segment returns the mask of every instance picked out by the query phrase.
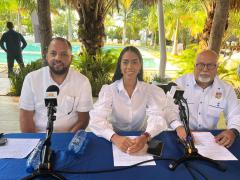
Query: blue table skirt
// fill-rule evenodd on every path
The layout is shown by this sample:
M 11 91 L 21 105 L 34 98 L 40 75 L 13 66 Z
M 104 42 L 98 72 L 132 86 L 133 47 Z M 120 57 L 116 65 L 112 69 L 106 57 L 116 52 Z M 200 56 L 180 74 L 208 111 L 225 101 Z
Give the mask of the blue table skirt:
M 52 137 L 52 144 L 51 148 L 55 151 L 54 169 L 61 170 L 71 170 L 75 171 L 79 170 L 84 171 L 105 169 L 109 169 L 113 168 L 113 162 L 112 147 L 111 143 L 102 138 L 97 137 L 93 133 L 89 133 L 89 143 L 84 154 L 78 157 L 74 157 L 67 154 L 66 151 L 68 145 L 73 136 L 71 133 L 54 133 Z M 156 161 L 157 166 L 150 166 L 136 167 L 122 171 L 98 174 L 61 174 L 68 179 L 85 180 L 93 180 L 97 179 L 110 180 L 135 180 L 172 179 L 182 179 L 187 180 L 193 179 L 191 173 L 199 179 L 205 179 L 198 173 L 188 168 L 183 163 L 174 171 L 169 170 L 168 166 L 171 161 L 167 160 Z M 188 163 L 195 168 L 199 169 L 203 173 L 210 179 L 217 179 L 235 180 L 240 179 L 240 165 L 239 161 L 224 161 L 228 168 L 227 172 L 220 172 L 207 163 L 198 161 L 193 161 Z M 26 158 L 24 159 L 0 159 L 0 180 L 11 180 L 20 179 L 30 174 L 26 172 Z M 155 138 L 164 141 L 163 158 L 173 158 L 177 159 L 183 156 L 183 146 L 177 142 L 176 132 L 163 132 Z M 20 133 L 18 134 L 7 134 L 6 137 L 11 138 L 44 138 L 46 134 L 24 134 Z M 240 158 L 240 142 L 239 137 L 234 145 L 230 149 L 237 158 Z M 133 133 L 122 133 L 125 135 L 136 135 L 140 133 L 135 132 Z M 219 132 L 213 131 L 214 134 Z

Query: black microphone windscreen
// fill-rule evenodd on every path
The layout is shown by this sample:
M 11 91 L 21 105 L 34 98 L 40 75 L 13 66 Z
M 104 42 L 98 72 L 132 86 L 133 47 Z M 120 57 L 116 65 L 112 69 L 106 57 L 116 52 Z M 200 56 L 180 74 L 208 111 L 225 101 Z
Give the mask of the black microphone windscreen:
M 177 84 L 173 82 L 169 82 L 168 85 L 171 89 L 172 86 L 179 86 Z
M 48 87 L 46 91 L 47 92 L 57 92 L 57 96 L 59 93 L 59 89 L 56 85 L 52 85 Z
M 51 106 L 57 106 L 57 97 L 59 93 L 59 88 L 55 85 L 50 85 L 47 89 L 45 95 L 45 99 L 44 97 L 45 101 L 45 105 L 46 107 Z

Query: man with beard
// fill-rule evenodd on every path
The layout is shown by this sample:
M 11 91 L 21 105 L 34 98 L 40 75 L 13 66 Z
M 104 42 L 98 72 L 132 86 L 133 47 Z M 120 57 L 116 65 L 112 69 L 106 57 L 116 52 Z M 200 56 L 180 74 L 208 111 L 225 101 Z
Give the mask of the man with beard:
M 65 39 L 58 37 L 52 39 L 48 47 L 48 50 L 46 55 L 46 59 L 48 66 L 32 72 L 25 77 L 21 93 L 20 102 L 20 128 L 22 132 L 42 132 L 46 130 L 47 123 L 48 119 L 47 114 L 47 109 L 45 106 L 44 96 L 47 88 L 51 85 L 55 85 L 59 87 L 59 93 L 57 97 L 57 103 L 58 103 L 56 115 L 56 119 L 54 122 L 54 132 L 64 132 L 68 131 L 75 132 L 80 129 L 84 129 L 87 127 L 89 120 L 89 110 L 92 109 L 92 99 L 91 86 L 88 79 L 83 75 L 71 69 L 70 65 L 72 61 L 72 48 L 70 43 Z
M 184 96 L 187 100 L 188 105 L 189 109 L 189 125 L 191 130 L 205 130 L 216 129 L 219 118 L 221 112 L 223 112 L 226 120 L 227 128 L 228 129 L 224 130 L 215 137 L 216 142 L 221 145 L 228 147 L 232 145 L 235 139 L 239 135 L 240 127 L 240 106 L 235 92 L 233 88 L 225 82 L 219 79 L 217 75 L 218 62 L 218 55 L 214 51 L 210 50 L 205 50 L 199 53 L 195 61 L 194 69 L 194 73 L 185 75 L 177 79 L 176 82 L 180 87 L 184 89 Z M 186 139 L 186 134 L 184 129 L 180 121 L 176 121 L 171 124 L 172 128 L 176 129 L 178 136 L 182 139 Z

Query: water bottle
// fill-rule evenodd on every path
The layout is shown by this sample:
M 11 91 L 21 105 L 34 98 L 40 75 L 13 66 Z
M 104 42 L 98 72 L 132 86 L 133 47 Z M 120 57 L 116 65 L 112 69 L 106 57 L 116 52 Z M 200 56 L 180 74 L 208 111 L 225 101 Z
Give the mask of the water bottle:
M 31 173 L 39 167 L 40 163 L 40 158 L 42 149 L 44 142 L 43 138 L 42 140 L 39 141 L 39 142 L 30 155 L 27 160 L 26 165 L 26 171 L 29 173 Z
M 78 130 L 74 136 L 69 144 L 68 149 L 69 152 L 76 155 L 82 155 L 84 152 L 89 141 L 88 138 L 88 133 L 84 130 Z

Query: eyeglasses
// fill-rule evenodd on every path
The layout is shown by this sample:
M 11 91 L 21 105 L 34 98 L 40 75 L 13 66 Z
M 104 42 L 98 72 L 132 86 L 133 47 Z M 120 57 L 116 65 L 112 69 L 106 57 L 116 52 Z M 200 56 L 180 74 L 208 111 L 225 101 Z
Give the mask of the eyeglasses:
M 216 68 L 216 64 L 209 64 L 197 63 L 199 64 L 195 64 L 195 67 L 199 70 L 203 70 L 205 67 L 206 65 L 207 69 L 208 70 L 212 70 Z

